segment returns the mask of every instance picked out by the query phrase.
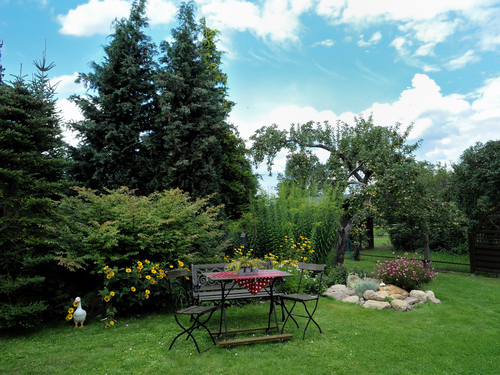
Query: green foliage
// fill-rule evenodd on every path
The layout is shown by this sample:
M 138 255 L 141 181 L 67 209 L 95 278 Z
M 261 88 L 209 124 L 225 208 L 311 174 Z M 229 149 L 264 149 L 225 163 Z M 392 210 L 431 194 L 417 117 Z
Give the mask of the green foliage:
M 94 189 L 117 189 L 123 186 L 139 190 L 143 195 L 153 191 L 145 189 L 145 173 L 150 163 L 149 156 L 144 149 L 142 139 L 145 132 L 151 131 L 155 112 L 157 108 L 156 88 L 153 81 L 156 67 L 154 60 L 156 49 L 150 38 L 142 30 L 149 26 L 145 14 L 146 0 L 135 0 L 128 19 L 116 20 L 113 25 L 114 32 L 110 37 L 111 42 L 104 47 L 105 60 L 101 63 L 91 62 L 93 72 L 86 74 L 80 72 L 77 82 L 83 82 L 89 91 L 85 96 L 74 95 L 70 98 L 80 109 L 85 119 L 69 125 L 79 134 L 80 142 L 77 147 L 70 147 L 70 155 L 75 162 L 72 174 L 76 180 L 83 182 L 86 187 Z
M 181 3 L 177 16 L 179 26 L 172 30 L 172 42 L 163 41 L 160 45 L 161 53 L 159 70 L 156 79 L 157 89 L 160 94 L 159 103 L 161 110 L 155 120 L 153 131 L 145 139 L 149 154 L 155 156 L 154 165 L 149 166 L 152 174 L 150 186 L 151 191 L 162 189 L 166 187 L 182 189 L 194 197 L 204 197 L 221 191 L 222 168 L 224 161 L 222 140 L 230 129 L 225 121 L 228 107 L 224 101 L 226 91 L 217 85 L 222 81 L 214 81 L 218 76 L 215 69 L 207 66 L 208 61 L 202 57 L 204 52 L 214 55 L 213 48 L 201 45 L 202 30 L 195 20 L 195 2 Z M 215 203 L 220 202 L 220 195 L 214 195 L 213 199 Z
M 500 140 L 491 140 L 484 144 L 479 142 L 469 148 L 463 152 L 458 163 L 453 164 L 453 173 L 451 178 L 450 193 L 460 209 L 466 214 L 469 224 L 469 231 L 475 230 L 482 215 L 496 206 L 500 201 Z
M 117 311 L 116 306 L 122 315 L 138 310 L 148 303 L 157 307 L 166 308 L 170 301 L 167 276 L 166 271 L 174 268 L 183 267 L 184 263 L 181 261 L 177 261 L 170 264 L 162 263 L 164 264 L 156 263 L 146 260 L 136 262 L 128 267 L 105 266 L 102 270 L 104 277 L 104 283 L 103 288 L 99 293 L 101 299 L 106 305 L 106 311 L 112 309 L 114 315 Z
M 0 83 L 0 295 L 0 328 L 11 327 L 28 327 L 39 323 L 49 304 L 57 300 L 57 294 L 50 290 L 51 281 L 49 277 L 54 271 L 53 250 L 51 246 L 46 228 L 54 219 L 54 207 L 51 200 L 65 192 L 69 184 L 64 173 L 67 164 L 63 158 L 63 145 L 60 124 L 54 97 L 56 89 L 49 84 L 48 73 L 55 64 L 47 64 L 44 53 L 40 61 L 34 61 L 37 72 L 30 82 L 25 82 L 23 77 L 17 77 L 12 84 Z
M 59 250 L 57 258 L 62 266 L 72 270 L 84 267 L 96 271 L 109 264 L 113 264 L 117 267 L 125 267 L 132 262 L 146 258 L 155 263 L 171 263 L 177 260 L 182 260 L 187 263 L 217 253 L 216 239 L 220 236 L 220 222 L 216 220 L 221 207 L 208 206 L 208 198 L 192 200 L 188 194 L 176 189 L 139 197 L 125 187 L 114 191 L 108 190 L 106 194 L 99 194 L 95 191 L 83 188 L 76 188 L 77 196 L 63 198 L 58 205 L 61 215 L 59 224 L 53 227 L 54 241 Z
M 270 196 L 261 192 L 253 202 L 249 213 L 243 215 L 241 222 L 241 229 L 247 233 L 249 246 L 255 250 L 256 254 L 260 257 L 270 252 L 279 255 L 284 243 L 285 236 L 293 239 L 297 242 L 302 242 L 301 238 L 307 238 L 310 243 L 311 248 L 315 250 L 308 261 L 314 263 L 325 263 L 334 250 L 340 216 L 340 204 L 336 191 L 327 189 L 320 193 L 314 190 L 308 190 L 292 185 L 287 186 L 283 185 L 278 196 Z
M 362 297 L 364 292 L 367 290 L 377 291 L 379 287 L 379 282 L 371 278 L 361 277 L 355 274 L 350 274 L 347 278 L 347 286 L 355 291 L 355 292 L 358 297 Z
M 391 284 L 399 287 L 409 292 L 410 290 L 419 289 L 424 285 L 430 283 L 437 274 L 433 268 L 427 266 L 420 260 L 415 257 L 411 258 L 397 256 L 395 260 L 390 260 L 382 262 L 377 262 L 377 271 L 375 275 L 376 278 L 381 280 L 386 284 Z

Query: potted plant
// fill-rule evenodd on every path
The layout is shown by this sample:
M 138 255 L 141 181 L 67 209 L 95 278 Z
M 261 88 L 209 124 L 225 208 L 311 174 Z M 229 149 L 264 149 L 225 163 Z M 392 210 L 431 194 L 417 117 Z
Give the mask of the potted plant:
M 258 267 L 266 263 L 257 258 L 251 258 L 252 253 L 253 249 L 250 249 L 245 255 L 243 254 L 244 246 L 242 246 L 238 249 L 234 249 L 235 253 L 235 258 L 225 267 L 226 271 L 231 271 L 238 274 L 254 274 L 258 273 Z

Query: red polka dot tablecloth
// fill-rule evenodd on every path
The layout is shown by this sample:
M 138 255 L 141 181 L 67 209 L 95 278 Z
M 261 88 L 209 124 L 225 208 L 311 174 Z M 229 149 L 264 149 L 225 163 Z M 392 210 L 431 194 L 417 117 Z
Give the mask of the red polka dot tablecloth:
M 260 290 L 269 284 L 273 279 L 287 273 L 282 271 L 270 270 L 259 270 L 258 274 L 242 275 L 237 275 L 233 272 L 229 271 L 224 271 L 220 272 L 210 275 L 211 278 L 230 279 L 234 280 L 236 282 L 241 286 L 245 287 L 250 293 L 254 295 L 258 294 Z

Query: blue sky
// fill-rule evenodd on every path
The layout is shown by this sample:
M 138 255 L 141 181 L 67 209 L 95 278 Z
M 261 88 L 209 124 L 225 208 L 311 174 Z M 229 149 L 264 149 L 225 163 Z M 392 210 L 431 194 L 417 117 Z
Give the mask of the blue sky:
M 419 159 L 435 162 L 456 162 L 463 151 L 477 141 L 500 140 L 500 0 L 420 0 L 267 0 L 255 1 L 233 0 L 198 0 L 197 5 L 198 18 L 206 17 L 208 26 L 220 30 L 219 50 L 225 50 L 223 70 L 228 74 L 230 99 L 237 103 L 229 117 L 246 140 L 257 128 L 275 123 L 286 129 L 292 123 L 303 123 L 310 120 L 335 122 L 339 119 L 352 124 L 355 115 L 373 113 L 375 124 L 383 126 L 414 123 L 410 141 L 423 140 L 422 147 L 416 152 Z M 47 43 L 47 60 L 57 64 L 52 73 L 53 82 L 58 82 L 59 104 L 65 119 L 78 119 L 80 115 L 67 99 L 73 93 L 85 95 L 84 88 L 73 83 L 78 73 L 88 73 L 90 61 L 100 62 L 114 18 L 128 17 L 131 0 L 0 0 L 0 38 L 4 43 L 1 62 L 7 77 L 19 74 L 21 63 L 23 74 L 33 74 L 32 60 L 39 60 Z M 148 7 L 150 26 L 147 32 L 157 44 L 170 37 L 172 28 L 177 26 L 175 16 L 178 1 L 150 0 Z M 275 173 L 283 169 L 285 159 L 282 153 L 275 164 Z M 265 178 L 263 187 L 274 185 L 275 179 Z M 256 170 L 265 175 L 265 165 Z

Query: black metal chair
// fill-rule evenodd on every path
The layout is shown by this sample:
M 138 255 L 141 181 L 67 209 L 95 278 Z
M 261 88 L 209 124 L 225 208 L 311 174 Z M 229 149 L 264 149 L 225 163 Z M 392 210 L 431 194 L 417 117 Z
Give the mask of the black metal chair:
M 186 301 L 190 301 L 191 294 L 187 285 L 190 285 L 190 280 L 188 283 L 184 282 L 189 274 L 189 271 L 185 269 L 166 271 L 168 282 L 169 292 L 174 310 L 174 316 L 177 324 L 184 330 L 175 336 L 169 348 L 171 350 L 175 342 L 180 336 L 187 335 L 186 340 L 190 338 L 192 339 L 199 353 L 201 353 L 197 342 L 193 335 L 193 331 L 202 327 L 207 331 L 214 345 L 217 345 L 210 331 L 207 327 L 206 324 L 210 319 L 213 313 L 217 310 L 217 306 L 200 306 L 192 305 L 188 303 L 188 307 L 179 308 L 181 298 L 179 294 L 173 295 L 172 279 L 179 278 L 182 289 L 185 295 Z M 182 315 L 191 317 L 189 320 L 185 319 L 179 319 Z M 184 320 L 187 320 L 187 323 L 183 323 Z
M 290 317 L 299 329 L 299 325 L 294 317 L 299 317 L 306 318 L 307 322 L 304 329 L 303 338 L 304 340 L 306 331 L 310 323 L 313 322 L 318 328 L 320 333 L 322 333 L 321 329 L 317 322 L 312 318 L 317 308 L 321 289 L 322 278 L 326 264 L 317 264 L 299 263 L 299 267 L 301 271 L 298 286 L 297 293 L 284 295 L 280 297 L 282 306 L 286 313 L 286 317 L 281 329 L 281 333 L 283 333 L 286 324 Z M 304 275 L 306 271 L 317 279 L 319 278 L 317 293 L 316 295 L 312 295 L 300 294 L 300 290 L 301 284 L 304 279 Z M 298 302 L 301 302 L 307 315 L 302 315 L 294 313 L 293 312 Z M 294 302 L 290 309 L 286 308 L 286 300 Z M 308 309 L 308 302 L 310 307 Z

